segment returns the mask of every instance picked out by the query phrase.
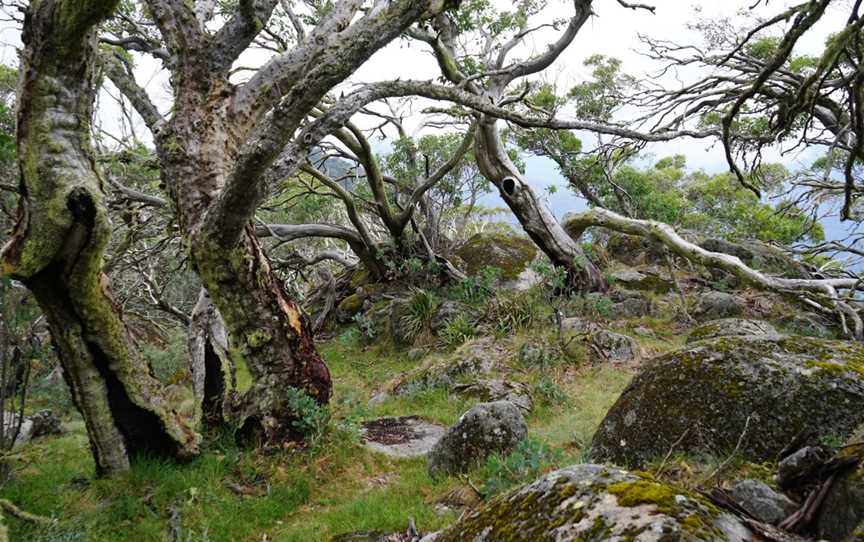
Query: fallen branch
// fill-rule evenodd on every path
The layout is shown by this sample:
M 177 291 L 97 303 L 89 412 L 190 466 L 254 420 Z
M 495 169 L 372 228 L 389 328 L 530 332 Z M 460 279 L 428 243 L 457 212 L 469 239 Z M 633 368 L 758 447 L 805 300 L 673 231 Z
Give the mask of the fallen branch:
M 858 278 L 794 279 L 769 276 L 747 266 L 736 256 L 707 250 L 682 238 L 671 226 L 661 222 L 628 218 L 602 208 L 595 208 L 585 212 L 568 214 L 564 219 L 564 227 L 573 238 L 578 240 L 586 229 L 593 227 L 602 227 L 623 233 L 648 238 L 660 243 L 680 257 L 706 267 L 721 269 L 737 277 L 743 282 L 763 290 L 794 295 L 799 298 L 803 296 L 811 301 L 816 297 L 816 302 L 825 308 L 829 308 L 844 323 L 847 319 L 853 323 L 853 330 L 843 330 L 858 340 L 864 340 L 864 322 L 858 312 L 837 291 L 841 289 L 853 291 L 860 289 L 861 285 Z
M 53 523 L 53 519 L 24 511 L 15 505 L 10 501 L 6 499 L 0 499 L 0 508 L 11 516 L 23 521 L 43 525 L 47 525 Z

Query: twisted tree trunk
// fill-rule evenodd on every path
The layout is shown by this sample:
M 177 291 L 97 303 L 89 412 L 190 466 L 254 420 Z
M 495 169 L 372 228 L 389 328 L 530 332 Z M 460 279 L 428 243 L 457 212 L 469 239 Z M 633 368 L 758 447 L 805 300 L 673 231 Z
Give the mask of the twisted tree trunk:
M 605 290 L 606 283 L 600 271 L 585 255 L 580 244 L 569 235 L 537 196 L 512 162 L 503 147 L 496 123 L 494 118 L 485 116 L 478 124 L 475 142 L 475 153 L 481 173 L 497 187 L 502 198 L 508 205 L 528 235 L 550 259 L 554 265 L 566 269 L 570 285 L 583 292 Z
M 168 402 L 146 362 L 138 356 L 119 312 L 112 299 L 102 267 L 103 255 L 111 230 L 101 179 L 96 171 L 90 143 L 90 122 L 94 97 L 95 26 L 116 7 L 117 0 L 44 0 L 30 4 L 23 35 L 25 46 L 21 61 L 22 77 L 19 90 L 17 138 L 20 173 L 19 219 L 13 236 L 2 252 L 4 271 L 31 288 L 49 322 L 54 343 L 76 406 L 83 414 L 98 474 L 111 474 L 128 469 L 132 457 L 143 453 L 187 459 L 197 453 L 198 435 Z

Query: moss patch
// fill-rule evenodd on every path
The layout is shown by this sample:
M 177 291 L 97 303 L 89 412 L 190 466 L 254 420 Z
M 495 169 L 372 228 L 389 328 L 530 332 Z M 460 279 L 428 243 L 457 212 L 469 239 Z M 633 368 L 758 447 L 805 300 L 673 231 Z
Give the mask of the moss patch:
M 502 270 L 502 278 L 506 280 L 514 279 L 527 268 L 537 255 L 537 248 L 529 239 L 500 233 L 478 234 L 472 237 L 457 251 L 457 255 L 465 262 L 466 271 L 470 276 L 478 273 L 485 267 L 494 267 Z

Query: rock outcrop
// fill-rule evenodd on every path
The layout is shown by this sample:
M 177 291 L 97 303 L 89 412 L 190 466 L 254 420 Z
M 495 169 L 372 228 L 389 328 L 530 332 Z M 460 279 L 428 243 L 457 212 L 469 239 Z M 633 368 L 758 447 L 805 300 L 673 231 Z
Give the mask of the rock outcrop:
M 658 482 L 652 479 L 606 466 L 585 464 L 568 467 L 551 473 L 529 484 L 494 499 L 483 506 L 467 514 L 458 522 L 433 538 L 437 542 L 571 542 L 608 540 L 645 542 L 670 541 L 732 541 L 751 540 L 753 535 L 736 517 L 720 511 L 702 498 Z
M 730 489 L 729 494 L 738 505 L 760 521 L 774 525 L 778 524 L 798 509 L 798 505 L 784 495 L 775 491 L 762 481 L 753 479 L 746 479 L 738 482 Z
M 846 439 L 864 420 L 864 344 L 799 337 L 748 338 L 743 337 L 723 337 L 699 342 L 651 360 L 625 390 L 603 420 L 592 442 L 592 458 L 634 467 L 664 456 L 674 447 L 677 452 L 727 453 L 737 448 L 743 458 L 754 461 L 774 459 L 798 435 L 812 433 L 817 436 Z
M 733 318 L 726 318 L 712 321 L 699 326 L 691 331 L 687 339 L 688 344 L 696 341 L 712 339 L 720 337 L 775 337 L 780 335 L 777 331 L 770 323 L 764 321 Z
M 517 406 L 507 400 L 478 404 L 462 415 L 458 422 L 445 433 L 429 453 L 428 460 L 429 471 L 432 476 L 437 476 L 464 472 L 493 453 L 506 453 L 512 450 L 522 441 L 527 438 L 527 426 L 521 411 Z
M 538 247 L 528 238 L 498 233 L 484 233 L 475 235 L 466 241 L 455 253 L 464 261 L 466 274 L 477 275 L 484 267 L 494 267 L 501 270 L 501 278 L 506 281 L 517 279 L 529 266 L 536 256 Z
M 696 307 L 694 308 L 692 316 L 701 321 L 707 321 L 740 316 L 744 311 L 744 306 L 740 298 L 732 294 L 713 290 L 702 293 L 699 297 Z

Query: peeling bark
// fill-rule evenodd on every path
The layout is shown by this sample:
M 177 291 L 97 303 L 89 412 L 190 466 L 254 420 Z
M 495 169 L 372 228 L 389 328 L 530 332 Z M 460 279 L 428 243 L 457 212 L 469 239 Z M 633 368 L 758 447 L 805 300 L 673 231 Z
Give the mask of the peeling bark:
M 211 301 L 206 289 L 202 289 L 197 303 L 193 310 L 188 337 L 193 390 L 196 401 L 196 421 L 200 420 L 206 426 L 220 426 L 230 421 L 230 409 L 236 388 L 236 371 L 230 355 L 227 333 L 221 315 Z
M 90 145 L 90 123 L 94 96 L 95 34 L 92 27 L 115 8 L 116 0 L 45 0 L 31 5 L 25 22 L 17 128 L 20 183 L 19 220 L 12 238 L 2 251 L 3 271 L 30 287 L 44 312 L 74 401 L 84 419 L 99 474 L 112 474 L 128 469 L 131 458 L 144 454 L 186 459 L 197 454 L 198 436 L 183 417 L 167 401 L 149 366 L 138 356 L 119 311 L 110 295 L 106 277 L 102 272 L 103 255 L 111 230 L 102 182 L 96 170 Z

